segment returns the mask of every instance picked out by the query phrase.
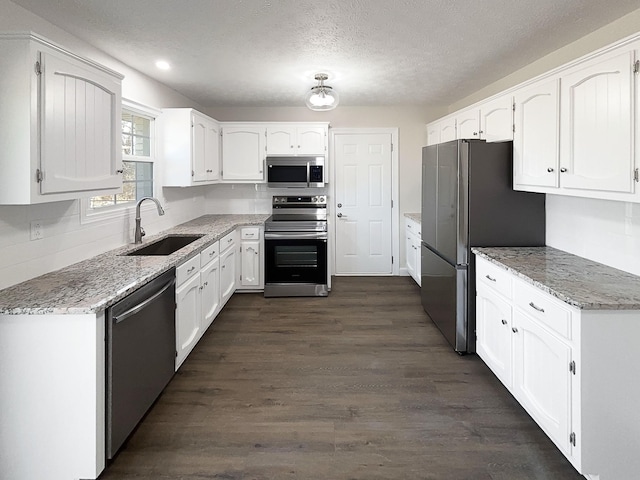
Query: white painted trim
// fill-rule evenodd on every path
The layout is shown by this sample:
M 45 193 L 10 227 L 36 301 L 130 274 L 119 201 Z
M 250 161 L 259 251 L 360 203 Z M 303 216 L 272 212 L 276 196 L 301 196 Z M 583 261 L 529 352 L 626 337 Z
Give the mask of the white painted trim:
M 391 184 L 392 192 L 391 196 L 393 205 L 391 210 L 392 222 L 392 255 L 393 259 L 392 270 L 392 275 L 398 276 L 400 271 L 400 232 L 399 178 L 399 164 L 398 153 L 399 149 L 398 140 L 398 127 L 393 127 L 389 128 L 330 128 L 329 149 L 330 154 L 328 162 L 330 183 L 329 188 L 329 206 L 331 207 L 332 198 L 335 198 L 335 170 L 332 162 L 336 155 L 335 148 L 335 135 L 349 135 L 358 134 L 362 135 L 371 134 L 391 134 L 392 150 L 392 162 L 391 169 L 392 179 Z M 336 242 L 335 229 L 332 220 L 331 210 L 328 211 L 328 218 L 329 238 L 331 239 L 329 247 L 329 275 L 335 271 L 336 260 L 334 247 Z

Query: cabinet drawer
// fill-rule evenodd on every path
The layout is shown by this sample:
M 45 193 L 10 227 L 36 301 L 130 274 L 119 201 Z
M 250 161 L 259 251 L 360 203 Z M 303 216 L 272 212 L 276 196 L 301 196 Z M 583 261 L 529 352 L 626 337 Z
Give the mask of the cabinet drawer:
M 258 227 L 243 227 L 241 230 L 241 239 L 244 240 L 256 240 L 260 239 L 260 228 Z
M 235 230 L 231 232 L 222 237 L 219 242 L 220 242 L 219 247 L 221 252 L 225 251 L 226 249 L 230 247 L 235 243 L 236 239 L 236 232 Z
M 180 285 L 187 280 L 195 275 L 198 275 L 200 267 L 200 256 L 196 255 L 183 263 L 176 268 L 176 286 Z
M 204 267 L 208 263 L 213 260 L 218 256 L 219 252 L 219 246 L 220 244 L 218 240 L 212 244 L 204 249 L 200 255 L 200 268 Z
M 488 285 L 508 299 L 511 299 L 512 295 L 512 275 L 506 270 L 493 264 L 482 258 L 476 256 L 476 277 L 479 282 L 482 282 Z
M 421 236 L 421 224 L 407 217 L 406 218 L 406 227 L 408 232 L 411 232 L 416 235 L 420 240 Z
M 514 306 L 540 322 L 550 329 L 568 339 L 571 340 L 571 323 L 572 311 L 562 302 L 553 298 L 552 296 L 522 281 L 516 280 L 513 287 L 514 301 Z

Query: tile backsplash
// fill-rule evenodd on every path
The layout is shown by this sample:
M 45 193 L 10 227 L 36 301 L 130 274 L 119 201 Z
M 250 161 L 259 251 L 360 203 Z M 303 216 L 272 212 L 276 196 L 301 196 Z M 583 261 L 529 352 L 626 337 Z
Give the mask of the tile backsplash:
M 548 245 L 640 276 L 640 204 L 553 195 L 547 195 L 546 200 L 547 232 L 545 237 Z

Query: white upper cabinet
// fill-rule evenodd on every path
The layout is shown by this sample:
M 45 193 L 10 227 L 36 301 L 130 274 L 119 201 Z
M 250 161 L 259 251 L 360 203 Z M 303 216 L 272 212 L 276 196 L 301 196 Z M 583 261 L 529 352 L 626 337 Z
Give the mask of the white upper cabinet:
M 266 126 L 258 124 L 222 124 L 222 180 L 230 182 L 265 182 L 264 170 L 266 151 Z
M 456 114 L 455 118 L 456 124 L 456 139 L 475 139 L 479 138 L 480 126 L 480 113 L 478 108 L 470 108 L 472 109 L 465 110 Z
M 122 189 L 122 155 L 120 135 L 121 101 L 121 75 L 95 63 L 81 58 L 33 34 L 0 34 L 0 103 L 3 107 L 0 122 L 0 204 L 28 204 L 73 199 L 104 194 L 115 194 Z
M 440 128 L 440 143 L 442 143 L 454 140 L 457 138 L 456 133 L 456 118 L 452 116 L 443 119 L 439 122 Z
M 433 145 L 441 143 L 440 138 L 440 122 L 434 122 L 427 125 L 427 145 Z
M 165 171 L 163 185 L 168 186 L 186 186 L 210 184 L 215 183 L 219 180 L 220 164 L 220 128 L 217 121 L 199 112 L 189 108 L 172 108 L 163 110 L 161 119 L 164 147 L 164 159 Z
M 514 188 L 520 190 L 535 190 L 535 186 L 558 187 L 559 141 L 559 79 L 555 77 L 550 79 L 545 79 L 523 89 L 514 92 L 514 134 L 513 143 L 514 179 Z
M 634 72 L 635 51 L 627 48 L 611 52 L 572 68 L 561 75 L 560 169 L 561 185 L 564 188 L 629 193 L 633 192 L 634 148 Z
M 311 124 L 307 125 L 298 123 L 299 124 L 276 124 L 267 126 L 266 135 L 266 146 L 268 155 L 325 155 L 327 151 L 328 125 Z
M 488 142 L 508 141 L 513 139 L 513 101 L 511 95 L 503 95 L 480 105 L 480 125 L 479 138 L 484 139 Z

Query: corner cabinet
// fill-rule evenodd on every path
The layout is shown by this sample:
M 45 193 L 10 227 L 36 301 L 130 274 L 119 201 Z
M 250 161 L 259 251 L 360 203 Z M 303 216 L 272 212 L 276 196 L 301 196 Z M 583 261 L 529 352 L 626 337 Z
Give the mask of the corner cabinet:
M 233 183 L 262 183 L 266 180 L 264 175 L 266 151 L 266 126 L 262 124 L 252 124 L 222 123 L 222 181 Z
M 605 480 L 620 480 L 636 477 L 640 467 L 640 459 L 637 454 L 640 425 L 636 402 L 640 389 L 636 382 L 637 368 L 633 355 L 640 330 L 640 311 L 624 310 L 580 310 L 563 302 L 499 266 L 476 256 L 476 319 L 477 353 L 570 462 L 583 476 Z
M 34 34 L 1 34 L 0 39 L 0 104 L 3 108 L 0 123 L 0 204 L 27 204 L 49 202 L 116 193 L 122 189 L 122 157 L 120 135 L 121 111 L 121 75 L 107 68 L 73 54 Z
M 328 146 L 328 124 L 310 124 L 297 123 L 293 124 L 279 124 L 267 125 L 266 132 L 266 151 L 267 155 L 326 155 Z
M 188 108 L 163 109 L 160 119 L 164 148 L 165 167 L 163 185 L 180 187 L 211 184 L 219 182 L 220 176 L 220 127 L 217 121 L 195 110 Z

